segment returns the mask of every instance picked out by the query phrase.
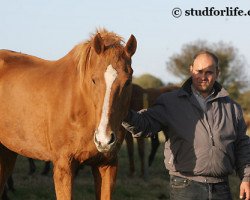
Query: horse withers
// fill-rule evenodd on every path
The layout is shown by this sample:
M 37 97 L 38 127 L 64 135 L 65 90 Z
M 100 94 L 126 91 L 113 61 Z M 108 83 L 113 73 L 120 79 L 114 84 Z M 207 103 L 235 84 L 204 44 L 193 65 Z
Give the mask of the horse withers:
M 121 37 L 112 32 L 102 29 L 97 31 L 88 41 L 78 44 L 64 57 L 56 61 L 48 61 L 33 56 L 6 50 L 0 51 L 0 156 L 0 191 L 2 192 L 6 181 L 13 170 L 17 154 L 32 158 L 53 162 L 54 170 L 53 175 L 57 200 L 68 200 L 72 199 L 73 174 L 76 166 L 80 163 L 85 163 L 91 165 L 95 183 L 96 199 L 106 200 L 110 199 L 117 172 L 117 153 L 124 138 L 123 134 L 118 134 L 121 123 L 127 112 L 131 93 L 131 81 L 132 77 L 131 58 L 136 50 L 137 43 L 135 38 L 132 34 L 126 45 Z

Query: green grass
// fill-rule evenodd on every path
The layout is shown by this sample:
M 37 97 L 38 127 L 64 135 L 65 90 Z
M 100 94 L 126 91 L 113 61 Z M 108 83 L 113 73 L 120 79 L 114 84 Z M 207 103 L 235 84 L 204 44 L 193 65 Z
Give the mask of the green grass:
M 163 151 L 164 145 L 161 144 L 156 156 L 156 158 L 153 164 L 148 170 L 148 178 L 146 181 L 140 177 L 140 165 L 137 152 L 137 148 L 135 148 L 136 164 L 136 175 L 132 178 L 128 176 L 128 163 L 126 147 L 124 144 L 119 153 L 119 169 L 115 189 L 113 195 L 113 200 L 164 200 L 169 199 L 168 189 L 169 191 L 169 177 L 163 162 Z M 35 161 L 37 166 L 37 171 L 31 176 L 28 175 L 28 162 L 27 158 L 19 156 L 16 165 L 13 176 L 16 191 L 14 193 L 10 192 L 8 193 L 11 200 L 50 200 L 55 199 L 54 187 L 52 177 L 52 172 L 47 176 L 40 175 L 44 165 L 44 162 L 40 161 Z M 87 166 L 80 170 L 78 177 L 75 179 L 74 188 L 74 200 L 95 200 L 94 185 L 93 179 L 90 168 Z M 238 178 L 233 175 L 230 178 L 231 189 L 235 200 L 238 199 L 239 182 Z M 148 143 L 146 151 L 148 153 L 150 146 Z

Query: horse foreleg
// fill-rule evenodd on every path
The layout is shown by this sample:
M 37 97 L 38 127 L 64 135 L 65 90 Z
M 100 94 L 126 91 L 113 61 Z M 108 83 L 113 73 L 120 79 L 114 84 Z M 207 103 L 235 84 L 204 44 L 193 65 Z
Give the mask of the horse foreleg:
M 148 165 L 151 166 L 155 157 L 155 155 L 160 144 L 158 134 L 153 135 L 155 136 L 151 136 L 151 150 L 148 161 Z
M 32 175 L 36 170 L 36 166 L 33 159 L 32 158 L 28 158 L 29 166 L 29 175 Z
M 44 167 L 44 168 L 41 174 L 44 175 L 48 175 L 48 174 L 50 170 L 50 161 L 46 161 Z
M 111 197 L 112 193 L 116 178 L 117 172 L 117 164 L 118 166 L 117 158 L 113 163 L 109 165 L 93 166 L 92 167 L 92 173 L 94 177 L 95 184 L 95 188 L 96 200 L 111 200 Z
M 53 176 L 54 180 L 56 194 L 57 200 L 71 200 L 72 198 L 73 179 L 73 164 L 71 159 L 66 157 L 67 158 L 61 158 L 53 163 L 54 165 L 54 172 Z
M 8 190 L 11 190 L 9 191 L 15 192 L 14 183 L 14 181 L 12 175 L 10 175 L 7 181 Z
M 130 134 L 130 133 L 126 131 L 125 138 L 126 143 L 127 147 L 128 156 L 129 160 L 129 175 L 132 176 L 134 175 L 135 171 L 134 155 L 134 147 L 132 134 Z
M 4 189 L 3 193 L 1 197 L 1 200 L 10 200 L 7 194 L 7 189 L 8 191 L 7 186 L 5 186 Z
M 15 152 L 13 152 L 2 145 L 0 143 L 0 196 L 3 192 L 4 188 L 7 181 L 7 180 L 12 173 L 16 161 L 17 155 Z
M 145 163 L 145 138 L 137 138 L 138 150 L 138 152 L 141 164 L 141 178 L 142 176 L 145 180 L 146 179 L 148 174 L 147 175 L 147 171 Z

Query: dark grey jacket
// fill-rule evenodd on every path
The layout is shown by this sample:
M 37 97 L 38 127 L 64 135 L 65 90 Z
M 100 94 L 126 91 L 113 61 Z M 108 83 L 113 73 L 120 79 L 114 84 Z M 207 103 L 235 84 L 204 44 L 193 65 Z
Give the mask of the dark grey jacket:
M 143 112 L 138 113 L 131 110 L 122 125 L 128 130 L 133 133 L 135 137 L 148 137 L 164 129 L 168 133 L 169 139 L 165 144 L 165 165 L 171 174 L 190 178 L 197 181 L 214 182 L 218 182 L 226 180 L 228 175 L 236 170 L 240 178 L 246 181 L 250 181 L 250 140 L 246 133 L 246 126 L 241 108 L 238 104 L 229 98 L 226 90 L 222 88 L 220 84 L 216 82 L 214 86 L 215 92 L 213 96 L 207 103 L 207 112 L 203 111 L 191 90 L 191 79 L 188 79 L 181 89 L 161 95 L 158 99 L 155 105 Z

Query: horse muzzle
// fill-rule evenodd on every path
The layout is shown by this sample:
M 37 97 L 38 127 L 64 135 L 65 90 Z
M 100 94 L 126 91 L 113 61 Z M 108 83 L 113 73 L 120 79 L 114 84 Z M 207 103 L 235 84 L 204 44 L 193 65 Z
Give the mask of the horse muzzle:
M 112 132 L 109 134 L 108 135 L 106 134 L 101 133 L 97 130 L 96 132 L 95 130 L 94 137 L 94 142 L 98 151 L 102 153 L 106 153 L 111 151 L 115 146 L 117 142 L 117 140 L 116 136 L 114 132 Z

